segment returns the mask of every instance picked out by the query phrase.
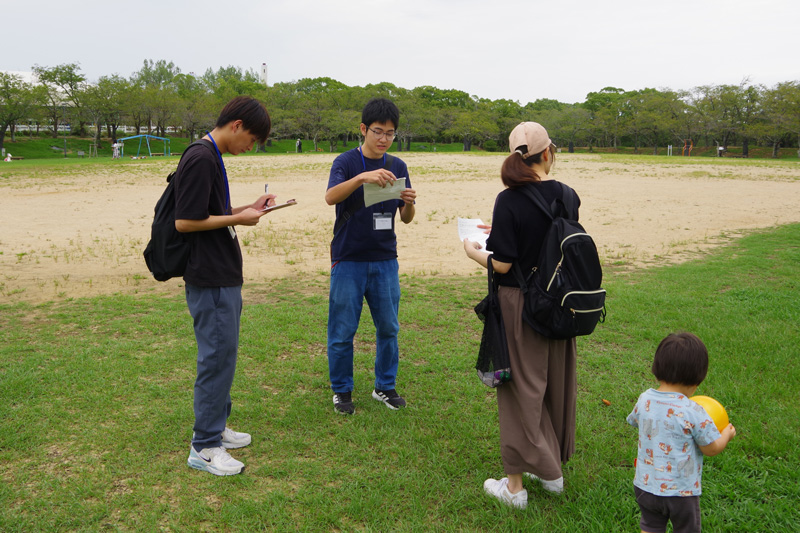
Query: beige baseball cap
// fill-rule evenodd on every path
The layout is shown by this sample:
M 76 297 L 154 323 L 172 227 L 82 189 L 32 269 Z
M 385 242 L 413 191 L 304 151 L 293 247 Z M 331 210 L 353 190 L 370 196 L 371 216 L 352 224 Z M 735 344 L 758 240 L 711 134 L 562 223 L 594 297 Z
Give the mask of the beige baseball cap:
M 527 152 L 523 153 L 519 151 L 524 159 L 542 152 L 549 147 L 552 143 L 545 128 L 536 122 L 522 122 L 513 129 L 509 136 L 509 145 L 511 152 L 517 151 L 521 146 L 527 146 Z

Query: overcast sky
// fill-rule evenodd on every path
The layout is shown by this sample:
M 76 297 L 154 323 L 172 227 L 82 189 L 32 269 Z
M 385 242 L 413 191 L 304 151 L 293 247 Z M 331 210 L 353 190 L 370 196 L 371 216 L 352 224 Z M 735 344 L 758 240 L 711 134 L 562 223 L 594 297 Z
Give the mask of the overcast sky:
M 702 85 L 738 84 L 747 77 L 751 83 L 770 86 L 783 81 L 800 80 L 800 0 L 723 1 L 579 0 L 546 3 L 539 0 L 173 0 L 122 2 L 91 0 L 2 0 L 0 71 L 29 71 L 34 64 L 47 67 L 76 62 L 90 81 L 114 73 L 127 77 L 141 68 L 144 59 L 172 61 L 185 74 L 232 65 L 258 71 L 262 63 L 268 64 L 269 84 L 316 77 L 330 77 L 353 87 L 386 81 L 408 89 L 423 85 L 462 90 L 482 98 L 515 100 L 523 104 L 543 97 L 570 103 L 583 101 L 589 92 L 612 86 L 628 90 L 651 88 L 689 89 Z

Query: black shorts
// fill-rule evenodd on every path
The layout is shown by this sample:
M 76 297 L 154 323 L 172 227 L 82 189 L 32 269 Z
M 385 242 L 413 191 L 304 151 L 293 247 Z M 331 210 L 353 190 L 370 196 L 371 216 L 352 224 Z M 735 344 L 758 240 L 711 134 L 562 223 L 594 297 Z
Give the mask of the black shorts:
M 641 512 L 640 530 L 650 533 L 665 533 L 668 521 L 672 521 L 673 533 L 699 533 L 701 529 L 701 517 L 699 503 L 699 496 L 658 496 L 634 487 L 635 496 Z

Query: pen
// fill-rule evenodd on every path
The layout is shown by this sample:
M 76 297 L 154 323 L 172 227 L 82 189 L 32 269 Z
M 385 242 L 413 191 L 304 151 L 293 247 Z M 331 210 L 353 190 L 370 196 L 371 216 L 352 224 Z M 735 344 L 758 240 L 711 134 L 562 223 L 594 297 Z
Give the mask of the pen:
M 265 183 L 265 189 L 264 187 L 265 193 L 266 194 L 268 194 L 268 184 Z

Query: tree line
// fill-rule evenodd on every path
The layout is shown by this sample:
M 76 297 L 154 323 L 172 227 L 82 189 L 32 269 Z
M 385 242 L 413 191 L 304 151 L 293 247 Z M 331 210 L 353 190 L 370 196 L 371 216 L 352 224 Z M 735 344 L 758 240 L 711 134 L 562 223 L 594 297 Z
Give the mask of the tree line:
M 397 144 L 400 150 L 410 149 L 412 143 L 462 142 L 465 152 L 474 146 L 486 150 L 507 150 L 507 135 L 518 122 L 532 119 L 545 125 L 554 141 L 561 147 L 631 147 L 656 154 L 667 145 L 683 147 L 685 143 L 717 147 L 740 146 L 745 157 L 750 145 L 771 147 L 775 158 L 780 147 L 797 147 L 800 140 L 800 81 L 786 81 L 770 87 L 743 82 L 738 85 L 705 85 L 688 90 L 648 89 L 629 91 L 611 86 L 588 94 L 584 102 L 570 104 L 543 98 L 523 105 L 508 99 L 489 100 L 459 90 L 422 86 L 407 90 L 387 82 L 351 87 L 328 77 L 311 78 L 265 86 L 254 71 L 231 66 L 207 71 L 202 75 L 184 74 L 173 62 L 144 60 L 142 68 L 127 78 L 116 75 L 103 76 L 93 83 L 86 79 L 77 63 L 32 67 L 39 83 L 29 83 L 17 75 L 0 72 L 0 148 L 8 131 L 13 136 L 19 124 L 58 136 L 59 128 L 68 125 L 72 134 L 95 137 L 97 143 L 103 134 L 114 142 L 122 125 L 143 133 L 166 136 L 168 129 L 193 139 L 212 127 L 219 109 L 233 97 L 246 93 L 264 101 L 273 119 L 273 138 L 298 138 L 312 142 L 315 150 L 325 145 L 330 151 L 357 139 L 361 108 L 370 97 L 388 97 L 402 109 Z

